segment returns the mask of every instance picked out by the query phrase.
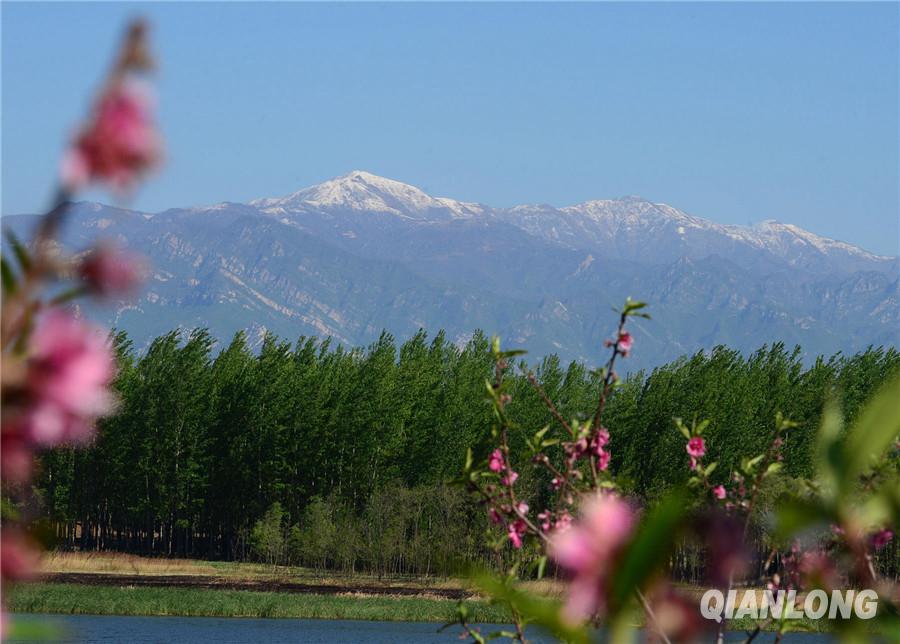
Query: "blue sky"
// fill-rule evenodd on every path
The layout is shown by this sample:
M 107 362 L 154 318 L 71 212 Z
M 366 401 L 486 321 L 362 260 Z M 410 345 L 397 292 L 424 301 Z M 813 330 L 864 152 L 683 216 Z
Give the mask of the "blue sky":
M 431 193 L 500 206 L 539 202 L 564 205 L 589 199 L 638 194 L 720 222 L 745 224 L 773 217 L 886 254 L 898 254 L 898 167 L 898 3 L 889 4 L 341 4 L 16 4 L 2 3 L 2 209 L 5 214 L 38 210 L 45 204 L 61 145 L 84 109 L 128 17 L 140 12 L 152 18 L 159 59 L 160 122 L 167 141 L 168 162 L 163 172 L 138 194 L 132 206 L 149 210 L 280 195 L 356 168 L 416 184 Z

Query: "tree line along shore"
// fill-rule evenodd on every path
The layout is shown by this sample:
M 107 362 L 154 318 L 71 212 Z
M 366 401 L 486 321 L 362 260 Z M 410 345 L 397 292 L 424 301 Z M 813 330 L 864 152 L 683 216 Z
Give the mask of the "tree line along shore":
M 461 347 L 439 333 L 430 339 L 423 331 L 399 345 L 387 334 L 365 349 L 350 349 L 303 336 L 294 344 L 270 335 L 254 350 L 242 332 L 219 352 L 207 331 L 166 333 L 138 353 L 124 333 L 114 336 L 119 368 L 114 387 L 121 401 L 118 415 L 101 421 L 95 441 L 86 449 L 57 448 L 42 455 L 34 484 L 36 513 L 55 548 L 225 560 L 261 560 L 333 570 L 379 574 L 453 575 L 473 564 L 493 564 L 485 516 L 470 511 L 461 489 L 450 483 L 460 472 L 467 448 L 483 458 L 491 420 L 491 407 L 483 402 L 485 381 L 493 369 L 487 336 L 477 332 Z M 862 353 L 804 360 L 801 350 L 775 343 L 746 356 L 722 345 L 625 378 L 608 403 L 605 420 L 611 434 L 612 470 L 626 482 L 624 493 L 647 502 L 687 478 L 687 455 L 672 418 L 709 418 L 707 438 L 711 458 L 720 462 L 714 477 L 724 477 L 768 435 L 778 410 L 800 424 L 786 437 L 784 470 L 767 486 L 759 512 L 765 512 L 796 477 L 811 476 L 813 440 L 826 396 L 836 396 L 849 420 L 882 381 L 900 369 L 900 352 L 875 346 Z M 577 361 L 565 366 L 553 355 L 531 364 L 511 365 L 512 399 L 507 411 L 531 433 L 551 422 L 548 412 L 524 374 L 530 369 L 566 418 L 580 417 L 591 410 L 598 394 L 599 376 Z M 538 496 L 548 486 L 530 466 L 525 441 L 513 436 L 512 452 L 524 494 Z M 697 583 L 703 577 L 703 554 L 683 549 L 672 562 L 684 582 Z M 898 576 L 898 548 L 895 539 L 876 561 L 883 575 Z M 762 521 L 755 536 L 761 550 L 769 539 Z

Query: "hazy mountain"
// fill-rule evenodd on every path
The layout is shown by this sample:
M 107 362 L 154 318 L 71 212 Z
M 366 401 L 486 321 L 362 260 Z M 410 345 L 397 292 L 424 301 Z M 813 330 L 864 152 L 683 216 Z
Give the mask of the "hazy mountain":
M 78 203 L 62 240 L 70 249 L 85 247 L 98 233 L 119 240 L 151 258 L 155 271 L 139 298 L 104 309 L 89 308 L 89 314 L 131 332 L 139 343 L 174 327 L 206 326 L 225 341 L 240 327 L 257 336 L 267 329 L 292 340 L 301 334 L 330 335 L 345 344 L 368 344 L 384 329 L 403 339 L 421 327 L 464 341 L 476 327 L 503 336 L 507 344 L 525 347 L 538 356 L 551 352 L 594 363 L 614 321 L 610 309 L 628 295 L 649 301 L 654 320 L 636 325 L 637 348 L 630 367 L 653 365 L 721 342 L 747 350 L 775 341 L 801 344 L 807 354 L 856 351 L 870 344 L 898 344 L 900 305 L 897 258 L 879 257 L 852 245 L 821 237 L 792 225 L 770 221 L 751 227 L 721 225 L 639 197 L 588 202 L 566 207 L 531 205 L 503 209 L 431 196 L 410 185 L 358 171 L 282 197 L 144 214 L 93 203 Z M 4 224 L 21 233 L 31 226 L 32 216 L 4 217 Z

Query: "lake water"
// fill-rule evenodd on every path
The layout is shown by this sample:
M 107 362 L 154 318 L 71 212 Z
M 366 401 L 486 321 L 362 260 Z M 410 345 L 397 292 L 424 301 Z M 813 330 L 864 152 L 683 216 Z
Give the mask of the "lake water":
M 438 624 L 428 623 L 275 619 L 176 617 L 24 615 L 19 614 L 13 618 L 26 623 L 52 624 L 58 628 L 63 637 L 61 641 L 70 643 L 113 644 L 276 644 L 282 642 L 301 642 L 305 644 L 395 644 L 399 642 L 418 644 L 454 644 L 460 641 L 457 637 L 461 629 L 453 626 L 442 633 L 437 633 Z M 787 644 L 817 644 L 830 641 L 828 637 L 815 634 L 788 634 L 783 641 Z M 528 639 L 533 642 L 553 642 L 551 638 L 537 635 Z M 495 630 L 497 626 L 482 626 L 482 634 Z M 741 641 L 745 638 L 736 632 L 729 640 Z M 35 640 L 8 640 L 14 642 Z

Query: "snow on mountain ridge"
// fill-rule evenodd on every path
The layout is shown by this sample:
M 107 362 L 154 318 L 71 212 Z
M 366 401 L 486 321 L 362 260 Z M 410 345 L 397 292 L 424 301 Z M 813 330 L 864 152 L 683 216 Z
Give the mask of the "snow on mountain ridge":
M 388 213 L 403 217 L 422 219 L 434 211 L 449 211 L 453 217 L 471 217 L 482 213 L 484 208 L 476 204 L 461 202 L 447 198 L 435 198 L 414 186 L 358 170 L 301 190 L 281 198 L 271 198 L 252 201 L 251 205 L 266 209 L 294 210 L 307 208 L 334 209 L 348 209 L 354 211 Z
M 592 225 L 599 225 L 606 235 L 621 230 L 652 229 L 673 227 L 680 236 L 690 234 L 690 230 L 706 231 L 734 241 L 784 254 L 804 246 L 826 255 L 836 252 L 875 262 L 889 261 L 895 258 L 876 255 L 854 245 L 820 236 L 794 225 L 769 220 L 750 226 L 723 224 L 691 215 L 665 203 L 653 202 L 638 196 L 593 200 L 562 207 L 547 205 L 521 205 L 508 208 L 493 208 L 479 204 L 432 196 L 415 186 L 359 170 L 306 188 L 281 198 L 258 199 L 249 203 L 272 214 L 313 209 L 384 213 L 422 221 L 439 221 L 448 215 L 453 218 L 493 217 L 517 225 L 530 233 L 558 240 L 564 235 L 558 227 L 568 228 L 569 235 L 583 235 Z

